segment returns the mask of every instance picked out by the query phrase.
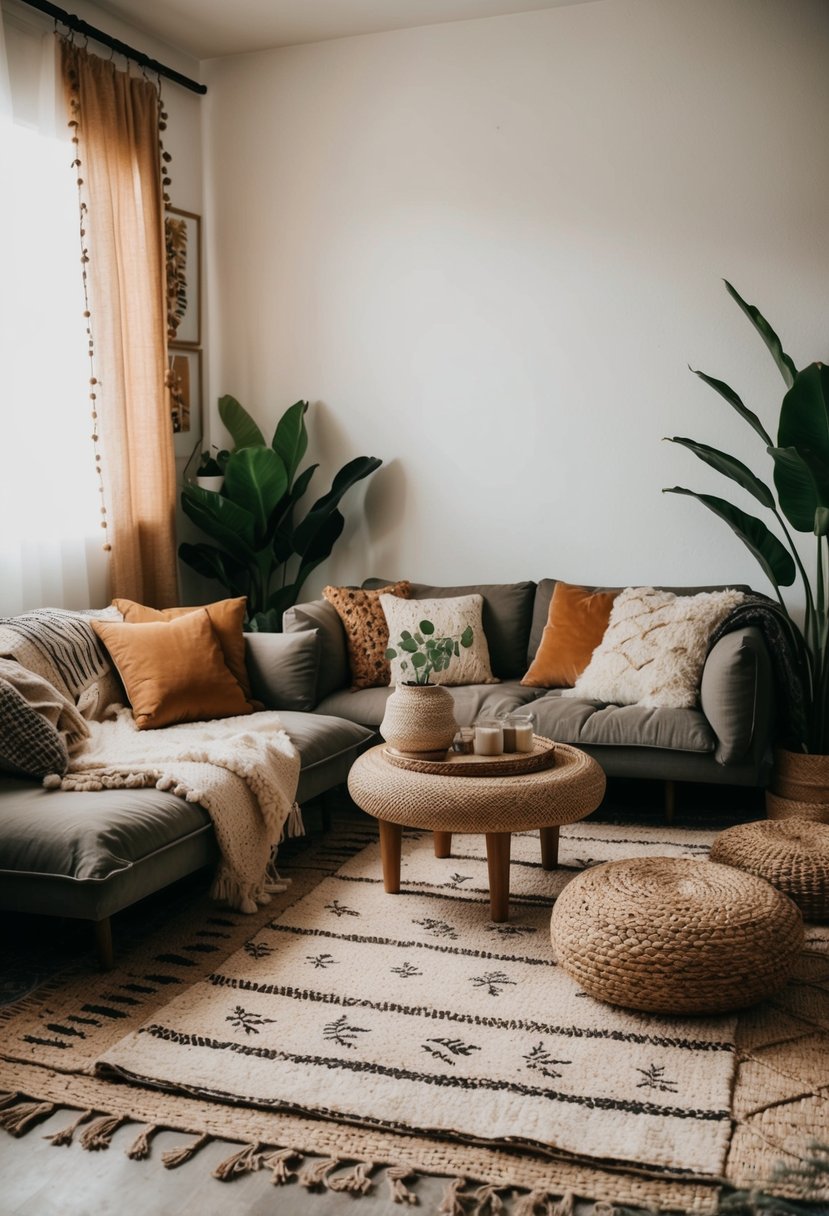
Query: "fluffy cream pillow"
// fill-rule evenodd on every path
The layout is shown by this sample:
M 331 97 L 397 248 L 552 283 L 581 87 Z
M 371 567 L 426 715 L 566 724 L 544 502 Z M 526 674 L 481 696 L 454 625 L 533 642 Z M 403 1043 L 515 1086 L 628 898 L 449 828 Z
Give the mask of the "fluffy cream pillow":
M 453 686 L 496 683 L 500 681 L 492 674 L 488 646 L 482 623 L 483 596 L 476 594 L 465 596 L 414 600 L 405 600 L 383 593 L 379 598 L 388 625 L 390 645 L 394 648 L 403 630 L 417 631 L 422 620 L 426 619 L 434 623 L 436 636 L 459 637 L 469 625 L 473 631 L 473 641 L 469 648 L 460 647 L 459 656 L 454 659 L 447 670 L 430 675 L 430 683 Z M 405 680 L 408 674 L 401 671 L 401 658 L 391 660 L 391 684 Z
M 731 590 L 679 597 L 672 593 L 648 588 L 626 588 L 616 599 L 604 636 L 592 655 L 590 662 L 571 690 L 563 691 L 562 696 L 596 700 L 608 703 L 674 708 L 694 706 L 698 701 L 701 678 L 710 636 L 731 610 L 744 600 L 744 593 Z

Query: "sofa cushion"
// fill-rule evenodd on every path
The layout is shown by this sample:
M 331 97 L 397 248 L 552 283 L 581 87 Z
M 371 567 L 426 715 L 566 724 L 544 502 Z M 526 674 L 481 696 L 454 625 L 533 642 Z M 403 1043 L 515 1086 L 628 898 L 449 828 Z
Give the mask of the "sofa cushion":
M 716 739 L 702 712 L 696 709 L 655 709 L 638 705 L 620 706 L 562 696 L 560 690 L 551 690 L 535 700 L 529 708 L 535 716 L 537 733 L 554 740 L 579 746 L 598 746 L 636 748 L 654 748 L 699 753 L 710 753 L 714 751 Z
M 176 607 L 159 610 L 125 599 L 113 599 L 113 606 L 121 612 L 126 622 L 132 624 L 170 621 L 202 609 L 206 611 L 224 656 L 227 666 L 241 686 L 246 698 L 251 698 L 251 690 L 246 663 L 246 651 L 243 633 L 243 625 L 247 607 L 246 596 L 221 600 L 204 606 Z
M 317 677 L 316 698 L 317 704 L 334 691 L 348 686 L 350 682 L 345 633 L 340 619 L 333 606 L 323 598 L 291 607 L 283 615 L 283 628 L 286 634 L 314 630 L 318 630 L 319 660 Z
M 318 629 L 293 634 L 265 632 L 245 633 L 247 664 L 253 695 L 269 709 L 280 710 L 311 711 L 316 703 L 316 686 L 319 663 Z
M 201 609 L 170 621 L 134 624 L 93 621 L 92 626 L 108 649 L 126 689 L 137 729 L 154 729 L 178 723 L 250 714 L 254 708 L 228 667 L 206 609 Z
M 500 679 L 520 678 L 527 669 L 527 645 L 535 595 L 535 583 L 527 581 L 507 584 L 487 584 L 440 587 L 412 581 L 410 597 L 414 599 L 455 597 L 479 593 L 483 598 L 483 627 L 489 649 L 492 673 Z
M 376 589 L 325 586 L 323 596 L 334 608 L 342 623 L 345 634 L 351 681 L 351 686 L 355 689 L 389 685 L 391 677 L 390 666 L 386 653 L 389 643 L 389 630 L 380 599 L 381 593 L 405 599 L 410 595 L 410 585 L 405 579 Z
M 616 598 L 604 637 L 572 690 L 565 691 L 563 695 L 595 699 L 618 704 L 638 704 L 655 708 L 686 708 L 698 704 L 701 677 L 710 638 L 714 629 L 745 599 L 742 593 L 731 590 L 682 596 L 648 587 L 626 589 Z
M 703 672 L 700 693 L 701 707 L 718 740 L 716 759 L 723 764 L 735 764 L 745 759 L 754 743 L 758 730 L 764 730 L 769 703 L 773 702 L 774 690 L 770 680 L 768 653 L 759 630 L 753 626 L 725 634 L 717 641 L 708 654 Z
M 394 596 L 382 594 L 380 602 L 388 624 L 389 643 L 394 653 L 391 662 L 391 681 L 417 680 L 419 669 L 413 660 L 419 656 L 424 671 L 425 658 L 423 654 L 411 656 L 405 647 L 415 647 L 415 642 L 405 634 L 419 634 L 421 622 L 430 622 L 435 640 L 455 640 L 455 652 L 446 663 L 445 654 L 439 649 L 428 680 L 430 684 L 448 686 L 495 683 L 497 679 L 492 673 L 488 645 L 482 621 L 483 598 L 478 594 L 448 598 L 402 600 Z
M 519 680 L 488 684 L 447 687 L 453 699 L 455 717 L 460 727 L 470 725 L 480 716 L 489 716 L 509 712 L 532 704 L 541 693 L 538 689 L 522 687 Z M 387 699 L 394 690 L 390 687 L 355 691 L 343 690 L 329 696 L 318 706 L 316 713 L 331 714 L 378 730 L 384 714 Z
M 614 592 L 598 592 L 559 581 L 556 585 L 551 600 L 548 618 L 539 647 L 522 683 L 534 687 L 571 687 L 587 666 L 594 650 L 600 643 L 608 624 L 615 596 Z

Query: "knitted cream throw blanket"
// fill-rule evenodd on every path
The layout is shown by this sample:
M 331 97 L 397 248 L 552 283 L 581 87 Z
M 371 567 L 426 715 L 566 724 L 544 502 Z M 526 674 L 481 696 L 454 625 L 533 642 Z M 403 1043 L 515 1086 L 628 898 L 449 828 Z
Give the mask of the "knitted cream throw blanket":
M 89 723 L 90 736 L 71 759 L 67 776 L 45 778 L 47 788 L 90 790 L 155 786 L 202 805 L 211 816 L 221 855 L 211 894 L 247 914 L 255 911 L 258 903 L 267 903 L 266 874 L 275 844 L 286 835 L 300 835 L 304 831 L 299 807 L 294 802 L 300 767 L 300 757 L 276 713 L 268 711 L 220 720 L 181 724 L 161 729 L 137 731 L 130 709 L 114 706 L 112 719 Z

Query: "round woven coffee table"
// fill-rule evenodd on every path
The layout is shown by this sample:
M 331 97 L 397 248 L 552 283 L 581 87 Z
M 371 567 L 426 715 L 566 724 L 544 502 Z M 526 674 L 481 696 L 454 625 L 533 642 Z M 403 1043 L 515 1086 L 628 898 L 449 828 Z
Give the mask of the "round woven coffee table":
M 378 819 L 385 892 L 400 892 L 400 853 L 403 826 L 433 831 L 436 857 L 450 856 L 452 833 L 481 833 L 485 834 L 490 892 L 491 917 L 494 922 L 507 921 L 509 913 L 510 836 L 513 831 L 540 830 L 542 866 L 549 871 L 557 867 L 559 826 L 575 822 L 589 815 L 601 802 L 605 789 L 605 775 L 598 763 L 574 746 L 555 744 L 555 766 L 540 771 L 500 776 L 460 776 L 410 771 L 388 762 L 385 743 L 371 749 L 358 758 L 349 772 L 348 787 L 355 804 Z

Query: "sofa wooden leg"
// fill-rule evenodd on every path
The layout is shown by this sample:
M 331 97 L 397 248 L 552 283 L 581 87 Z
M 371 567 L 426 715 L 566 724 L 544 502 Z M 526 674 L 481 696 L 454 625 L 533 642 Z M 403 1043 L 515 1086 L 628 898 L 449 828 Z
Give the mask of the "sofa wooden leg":
M 111 919 L 108 917 L 102 920 L 94 922 L 95 936 L 98 958 L 102 970 L 111 970 L 114 966 L 114 959 L 112 933 Z
M 676 786 L 675 782 L 671 780 L 664 781 L 664 811 L 666 823 L 670 824 L 674 822 L 676 803 Z

